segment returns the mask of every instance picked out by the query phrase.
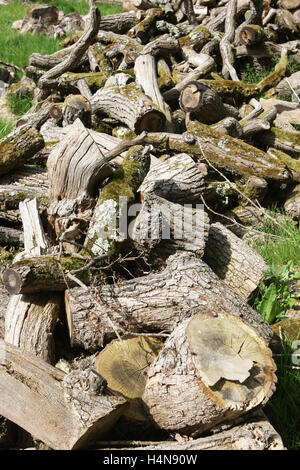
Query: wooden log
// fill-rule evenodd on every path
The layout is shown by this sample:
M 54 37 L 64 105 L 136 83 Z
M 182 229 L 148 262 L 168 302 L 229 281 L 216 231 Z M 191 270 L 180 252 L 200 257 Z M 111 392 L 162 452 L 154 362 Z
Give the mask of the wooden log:
M 281 0 L 280 3 L 285 9 L 292 10 L 296 9 L 300 7 L 300 0 Z
M 222 282 L 204 262 L 191 253 L 183 252 L 171 256 L 168 260 L 164 270 L 141 277 L 119 283 L 113 286 L 103 286 L 95 296 L 91 291 L 79 287 L 66 291 L 66 307 L 70 338 L 73 347 L 82 347 L 87 350 L 94 351 L 116 336 L 116 331 L 121 334 L 132 332 L 171 332 L 184 318 L 189 318 L 196 312 L 215 314 L 224 313 L 242 318 L 257 331 L 259 335 L 269 341 L 273 334 L 271 329 L 260 316 L 228 286 Z
M 144 10 L 148 10 L 149 8 L 153 8 L 153 3 L 147 0 L 133 0 L 133 4 L 137 9 Z
M 92 96 L 91 90 L 90 89 L 85 79 L 80 79 L 76 82 L 76 86 L 79 90 L 81 95 L 89 101 L 91 100 Z
M 53 86 L 53 79 L 56 86 L 57 84 L 55 79 L 61 75 L 65 72 L 71 69 L 80 60 L 87 50 L 90 45 L 95 41 L 99 28 L 101 19 L 101 15 L 99 10 L 94 4 L 93 0 L 89 0 L 90 11 L 89 14 L 89 26 L 83 34 L 73 46 L 71 52 L 63 61 L 52 68 L 43 75 L 40 79 L 38 83 L 40 88 L 42 89 L 46 87 Z
M 163 9 L 159 8 L 153 8 L 146 11 L 142 21 L 139 22 L 128 31 L 128 35 L 132 38 L 139 38 L 143 45 L 148 41 L 152 34 L 156 21 L 161 19 L 164 15 Z
M 293 156 L 294 155 L 300 155 L 300 135 L 299 131 L 292 132 L 290 131 L 285 131 L 281 129 L 275 128 L 277 127 L 272 127 L 269 131 L 263 132 L 260 137 L 266 144 Z
M 100 71 L 105 72 L 108 74 L 112 73 L 112 69 L 111 64 L 107 59 L 105 55 L 104 48 L 100 43 L 96 43 L 92 45 L 91 45 L 88 50 L 88 57 L 90 66 L 90 70 L 93 72 L 98 72 Z
M 37 152 L 44 147 L 44 143 L 43 138 L 36 129 L 23 127 L 24 128 L 18 128 L 2 139 L 0 141 L 0 175 L 3 175 L 26 162 Z
M 135 194 L 139 186 L 142 182 L 148 171 L 150 166 L 150 156 L 148 147 L 136 146 L 130 149 L 123 161 L 120 167 L 114 174 L 111 180 L 102 190 L 94 211 L 85 241 L 85 247 L 96 256 L 105 255 L 116 255 L 118 252 L 118 243 L 127 238 L 127 222 L 125 227 L 121 223 L 123 216 L 127 217 L 127 211 L 135 199 Z
M 9 296 L 6 290 L 1 286 L 0 287 L 0 339 L 4 339 L 5 331 L 5 314 L 7 305 L 9 300 Z
M 62 109 L 63 119 L 63 125 L 65 126 L 74 123 L 77 118 L 79 118 L 83 124 L 87 127 L 91 127 L 91 106 L 89 101 L 81 95 L 68 95 L 65 101 Z
M 204 260 L 222 280 L 244 299 L 249 302 L 251 295 L 257 288 L 259 284 L 264 278 L 264 273 L 268 268 L 267 264 L 260 255 L 259 255 L 244 242 L 228 229 L 218 222 L 211 224 L 205 250 Z
M 137 25 L 140 21 L 140 19 L 136 12 L 130 11 L 132 12 L 126 12 L 108 15 L 102 17 L 101 22 L 101 30 L 111 32 L 118 34 L 125 34 L 132 28 Z
M 34 256 L 39 256 L 47 253 L 49 248 L 49 244 L 44 232 L 39 214 L 37 200 L 35 197 L 34 199 L 30 200 L 25 199 L 24 201 L 20 202 L 19 207 L 21 217 L 23 225 L 24 239 L 24 249 L 26 253 L 29 257 Z
M 142 399 L 150 415 L 159 427 L 166 430 L 195 437 L 216 425 L 233 419 L 260 405 L 265 404 L 274 391 L 277 380 L 275 374 L 276 366 L 272 358 L 272 352 L 255 330 L 238 318 L 222 313 L 212 317 L 207 313 L 194 315 L 191 319 L 185 320 L 176 328 L 168 339 L 163 349 L 149 367 L 148 378 Z
M 30 9 L 30 15 L 34 20 L 38 20 L 43 23 L 50 24 L 56 24 L 58 20 L 58 14 L 59 14 L 58 10 L 55 6 L 43 5 L 35 5 L 37 6 L 32 6 Z
M 285 213 L 289 216 L 299 220 L 300 216 L 300 186 L 298 183 L 288 195 L 284 204 Z
M 180 205 L 169 201 L 153 193 L 147 193 L 143 195 L 143 205 L 138 215 L 131 225 L 129 234 L 131 239 L 138 245 L 144 248 L 145 246 L 151 248 L 155 247 L 155 253 L 161 256 L 165 257 L 179 250 L 183 250 L 195 253 L 199 257 L 203 256 L 205 244 L 208 236 L 209 220 L 207 215 L 203 209 L 203 205 L 193 208 L 191 204 Z
M 189 155 L 182 153 L 174 156 L 163 162 L 159 162 L 158 164 L 151 168 L 144 180 L 139 189 L 143 197 L 146 194 L 153 193 L 170 201 L 185 204 L 201 202 L 201 194 L 203 194 L 205 187 L 204 175 L 199 170 L 197 165 Z
M 158 132 L 164 130 L 165 122 L 165 116 L 151 100 L 145 96 L 142 92 L 133 82 L 123 87 L 109 87 L 99 90 L 94 94 L 91 103 L 93 113 L 99 112 L 99 111 L 126 124 L 132 130 L 137 134 L 143 131 L 149 131 Z
M 166 441 L 162 442 L 137 442 L 134 446 L 134 450 L 153 451 L 166 450 L 176 452 L 188 451 L 211 450 L 215 451 L 234 450 L 244 451 L 247 450 L 286 450 L 280 436 L 270 423 L 262 411 L 257 410 L 244 419 L 242 423 L 234 425 L 223 431 L 215 432 L 209 436 L 186 440 L 179 442 Z M 110 445 L 113 447 L 113 443 L 105 443 L 105 441 L 96 442 L 96 446 L 104 448 Z M 125 441 L 122 446 L 122 450 L 128 450 L 133 448 L 130 442 L 131 447 L 127 447 L 127 443 Z
M 226 116 L 231 116 L 237 118 L 239 117 L 239 112 L 232 106 L 223 103 L 219 95 L 212 89 L 203 83 L 196 81 L 192 81 L 185 86 L 181 92 L 179 100 L 179 103 L 182 110 L 189 114 L 190 119 L 195 119 L 206 124 L 212 124 L 218 122 Z
M 9 300 L 5 315 L 5 341 L 31 353 L 49 363 L 55 363 L 55 347 L 53 334 L 62 306 L 62 299 L 59 294 L 51 293 L 38 293 L 40 294 L 22 295 L 12 295 Z
M 243 134 L 243 129 L 238 120 L 232 117 L 227 117 L 212 126 L 212 128 L 223 134 L 226 134 L 232 136 L 230 137 L 235 137 L 240 138 Z
M 231 44 L 234 40 L 235 28 L 235 21 L 237 5 L 237 0 L 230 0 L 227 5 L 227 10 L 225 22 L 225 33 L 220 42 L 220 51 L 223 63 L 222 72 L 223 78 L 228 79 L 230 75 L 232 80 L 238 81 L 239 79 L 233 64 L 234 64 L 234 58 Z
M 169 133 L 173 131 L 171 112 L 169 107 L 164 100 L 158 86 L 156 67 L 156 62 L 154 58 L 151 54 L 144 54 L 136 58 L 134 69 L 136 80 L 136 84 L 142 89 L 143 93 L 153 101 L 164 114 L 166 118 L 166 129 Z
M 160 36 L 147 44 L 142 48 L 141 54 L 145 55 L 150 54 L 154 57 L 158 55 L 167 55 L 178 52 L 180 47 L 179 46 L 179 42 L 173 37 L 168 34 Z
M 186 15 L 188 19 L 189 24 L 197 24 L 196 17 L 193 4 L 193 0 L 183 0 Z
M 0 245 L 9 245 L 7 244 L 13 245 L 19 247 L 24 245 L 23 233 L 21 230 L 15 229 L 10 227 L 0 226 Z M 0 215 L 1 217 L 1 213 L 0 211 Z
M 98 392 L 103 390 L 103 381 L 89 368 L 82 371 L 78 370 L 67 374 L 47 363 L 34 355 L 19 349 L 0 340 L 0 391 L 1 395 L 0 414 L 18 425 L 55 450 L 67 450 L 83 448 L 90 439 L 98 438 L 110 430 L 127 407 L 126 401 L 122 397 L 108 394 L 104 390 L 102 394 Z
M 263 30 L 261 26 L 257 25 L 253 25 L 249 24 L 250 25 L 245 26 L 240 30 L 239 35 L 239 40 L 240 44 L 245 45 L 248 47 L 252 47 L 262 43 L 265 39 L 266 37 Z

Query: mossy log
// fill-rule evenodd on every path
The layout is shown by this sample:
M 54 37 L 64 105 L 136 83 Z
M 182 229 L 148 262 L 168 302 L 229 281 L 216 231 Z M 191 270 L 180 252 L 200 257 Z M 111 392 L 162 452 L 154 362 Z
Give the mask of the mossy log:
M 189 115 L 190 119 L 195 119 L 206 124 L 212 124 L 221 120 L 226 116 L 231 116 L 238 119 L 239 117 L 239 112 L 232 106 L 223 103 L 219 95 L 211 88 L 198 81 L 192 81 L 185 86 L 181 92 L 179 101 L 181 109 L 190 114 Z
M 53 449 L 58 450 L 67 450 L 84 448 L 91 439 L 98 438 L 110 430 L 128 406 L 125 399 L 120 396 L 107 393 L 103 384 L 103 380 L 89 368 L 82 370 L 76 370 L 66 374 L 57 368 L 50 365 L 36 356 L 0 340 L 0 391 L 1 397 L 0 414 L 18 425 Z
M 273 127 L 268 131 L 265 132 L 258 138 L 266 144 L 277 149 L 292 155 L 300 155 L 300 132 L 298 131 L 293 132 L 284 130 L 274 127 Z
M 177 134 L 161 133 L 148 133 L 149 142 L 156 146 L 158 151 L 164 153 L 172 151 L 182 153 L 186 153 L 197 158 L 198 161 L 207 163 L 207 160 L 218 168 L 235 175 L 248 177 L 252 175 L 270 180 L 287 181 L 292 177 L 292 170 L 289 170 L 285 162 L 273 153 L 266 153 L 245 143 L 239 139 L 224 135 L 204 124 L 193 122 L 189 127 L 188 132 L 181 135 Z
M 286 214 L 296 219 L 300 219 L 300 186 L 299 184 L 294 187 L 294 188 L 288 195 L 288 196 L 284 204 L 284 207 Z
M 223 134 L 226 134 L 232 136 L 230 137 L 235 137 L 240 138 L 243 134 L 243 129 L 241 125 L 238 120 L 233 117 L 227 117 L 211 126 L 213 127 L 212 128 Z
M 62 306 L 62 299 L 59 294 L 51 293 L 24 295 L 12 295 L 9 300 L 5 315 L 5 341 L 33 354 L 52 364 L 55 362 L 55 348 L 53 334 Z
M 270 147 L 269 147 L 267 151 L 267 154 L 284 164 L 292 176 L 293 180 L 297 182 L 300 182 L 300 165 L 298 160 L 292 157 L 286 153 L 274 148 Z
M 151 168 L 144 180 L 139 189 L 141 193 L 142 197 L 146 194 L 152 193 L 173 202 L 184 204 L 197 203 L 201 203 L 201 196 L 205 189 L 205 181 L 203 175 L 194 161 L 188 154 L 183 153 L 174 156 L 162 162 L 159 162 Z
M 10 227 L 0 226 L 0 245 L 4 245 L 7 246 L 8 244 L 19 247 L 23 246 L 24 244 L 23 232 L 21 230 L 15 229 Z
M 271 329 L 264 321 L 260 315 L 256 312 L 237 294 L 228 286 L 221 281 L 208 265 L 191 253 L 183 252 L 170 256 L 164 270 L 110 286 L 102 286 L 97 297 L 91 291 L 79 287 L 66 291 L 66 307 L 70 338 L 73 347 L 80 347 L 93 352 L 116 336 L 116 330 L 121 335 L 132 332 L 171 332 L 183 319 L 191 317 L 194 313 L 199 312 L 212 315 L 222 313 L 239 317 L 256 329 L 259 335 L 269 341 L 273 334 Z
M 109 87 L 99 90 L 94 94 L 91 103 L 93 113 L 101 112 L 124 123 L 137 134 L 143 131 L 148 131 L 159 132 L 164 130 L 166 118 L 161 110 L 148 98 L 141 91 L 133 82 L 123 87 Z
M 185 320 L 174 330 L 156 359 L 151 364 L 148 371 L 148 378 L 142 399 L 151 417 L 159 427 L 165 430 L 195 437 L 220 423 L 230 421 L 256 407 L 266 403 L 275 390 L 276 376 L 275 377 L 276 366 L 272 358 L 272 352 L 255 330 L 238 318 L 222 313 L 212 316 L 208 313 L 194 315 L 191 319 Z
M 76 93 L 76 89 L 78 89 L 77 85 L 80 80 L 84 79 L 89 88 L 94 92 L 103 87 L 107 79 L 110 77 L 111 73 L 108 73 L 105 69 L 98 72 L 80 72 L 82 73 L 67 72 L 61 75 L 59 79 L 59 84 L 68 92 L 72 93 Z
M 208 239 L 206 243 L 205 250 L 204 260 L 222 280 L 244 299 L 249 302 L 251 295 L 257 288 L 264 277 L 264 273 L 268 268 L 268 266 L 261 256 L 252 249 L 246 243 L 225 227 L 220 222 L 211 224 L 209 231 Z
M 106 57 L 105 54 L 104 48 L 100 43 L 96 43 L 92 45 L 91 45 L 88 50 L 88 57 L 91 71 L 94 72 L 98 72 L 100 71 L 108 73 L 106 74 L 111 74 L 112 72 L 112 68 L 110 63 Z
M 2 279 L 4 286 L 10 294 L 28 294 L 45 291 L 63 291 L 67 288 L 76 285 L 75 281 L 68 278 L 68 273 L 70 270 L 77 269 L 84 267 L 86 263 L 84 259 L 73 256 L 67 256 L 63 257 L 59 260 L 50 255 L 44 255 L 42 256 L 36 256 L 31 258 L 27 257 L 13 263 L 10 267 L 5 269 L 2 274 Z M 78 278 L 87 281 L 87 274 L 84 272 L 78 274 Z
M 178 41 L 181 47 L 186 46 L 191 46 L 197 52 L 199 52 L 212 38 L 213 37 L 210 31 L 204 26 L 200 26 L 193 28 L 191 32 L 185 36 L 179 38 Z
M 153 34 L 155 26 L 155 22 L 163 18 L 164 14 L 163 10 L 160 8 L 153 8 L 146 11 L 143 19 L 130 29 L 127 34 L 133 38 L 137 38 L 141 40 L 142 44 L 146 44 Z
M 124 216 L 127 217 L 127 211 L 135 199 L 136 191 L 142 182 L 148 171 L 150 166 L 150 156 L 148 147 L 138 146 L 133 146 L 128 152 L 121 165 L 115 172 L 111 180 L 102 190 L 94 211 L 92 219 L 89 227 L 84 245 L 89 250 L 96 256 L 107 254 L 108 255 L 116 254 L 117 250 L 117 242 L 127 238 L 127 222 L 124 228 Z
M 0 175 L 3 175 L 29 160 L 33 155 L 44 147 L 44 141 L 40 133 L 35 128 L 30 128 L 26 127 L 18 128 L 4 138 L 0 140 Z
M 249 24 L 249 25 L 243 27 L 239 32 L 239 40 L 240 44 L 245 45 L 248 47 L 252 47 L 262 43 L 266 38 L 265 34 L 262 27 L 259 25 L 253 25 Z
M 87 127 L 91 127 L 91 106 L 89 101 L 81 95 L 68 95 L 65 100 L 62 110 L 63 118 L 63 125 L 65 126 L 74 123 L 77 118 L 79 118 L 83 124 Z
M 151 192 L 143 195 L 143 205 L 139 213 L 131 225 L 130 230 L 130 237 L 138 246 L 143 247 L 154 248 L 153 253 L 164 257 L 179 250 L 183 250 L 195 253 L 199 257 L 203 256 L 205 244 L 208 236 L 209 222 L 208 216 L 203 209 L 203 205 L 193 208 L 191 203 L 182 205 L 171 202 Z

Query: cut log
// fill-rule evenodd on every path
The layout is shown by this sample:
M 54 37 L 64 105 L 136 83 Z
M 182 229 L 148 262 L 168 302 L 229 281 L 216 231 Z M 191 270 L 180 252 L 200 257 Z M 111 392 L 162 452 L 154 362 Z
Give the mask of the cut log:
M 261 26 L 257 25 L 252 25 L 248 25 L 243 27 L 240 31 L 239 36 L 239 40 L 240 44 L 245 45 L 248 47 L 252 47 L 262 43 L 265 39 L 266 37 L 263 30 Z
M 83 448 L 89 440 L 101 437 L 105 433 L 111 429 L 127 407 L 125 399 L 119 396 L 111 395 L 107 393 L 99 394 L 99 389 L 104 381 L 89 368 L 82 371 L 74 371 L 67 375 L 58 369 L 53 367 L 34 355 L 19 349 L 0 340 L 0 391 L 1 397 L 0 414 L 18 425 L 55 450 L 67 450 Z
M 44 145 L 44 141 L 41 135 L 36 129 L 23 127 L 25 128 L 18 128 L 7 136 L 0 140 L 0 175 L 3 175 L 29 160 L 35 153 L 42 149 Z
M 33 354 L 52 364 L 55 362 L 55 349 L 53 333 L 62 305 L 62 299 L 58 294 L 52 293 L 39 294 L 28 295 L 14 295 L 10 297 L 5 316 L 5 341 Z
M 220 222 L 211 224 L 205 250 L 204 260 L 222 280 L 244 299 L 249 302 L 251 295 L 257 288 L 259 284 L 264 278 L 264 271 L 268 270 L 268 265 L 259 254 L 249 247 L 246 243 L 225 227 Z
M 258 406 L 266 403 L 274 391 L 277 380 L 275 374 L 276 366 L 272 358 L 272 353 L 254 329 L 238 318 L 221 313 L 213 317 L 207 313 L 194 315 L 191 319 L 186 320 L 174 330 L 156 359 L 151 364 L 148 371 L 148 378 L 142 399 L 155 423 L 162 429 L 187 435 L 196 436 L 210 429 L 217 424 L 231 420 Z
M 192 158 L 187 154 L 183 153 L 174 156 L 163 162 L 160 162 L 151 169 L 147 175 L 139 189 L 142 195 L 150 193 L 153 193 L 170 201 L 185 204 L 201 202 L 201 194 L 203 194 L 205 187 L 205 183 L 203 175 Z
M 26 258 L 18 261 L 13 264 L 2 273 L 2 278 L 4 286 L 10 294 L 23 294 L 47 291 L 63 291 L 69 287 L 77 284 L 73 281 L 68 279 L 67 274 L 63 271 L 69 271 L 74 266 L 79 269 L 85 265 L 85 259 L 74 257 L 63 257 L 60 261 L 49 255 L 39 256 L 41 257 Z M 82 279 L 81 275 L 77 276 Z
M 104 286 L 95 294 L 91 291 L 79 287 L 66 291 L 66 307 L 71 343 L 73 347 L 82 347 L 87 350 L 94 351 L 100 347 L 116 335 L 115 330 L 121 334 L 132 332 L 170 332 L 185 318 L 189 318 L 197 311 L 212 315 L 222 313 L 241 317 L 250 325 L 256 329 L 259 335 L 269 341 L 273 334 L 271 329 L 258 314 L 229 287 L 221 281 L 205 263 L 190 253 L 177 253 L 168 259 L 166 267 L 163 271 L 120 283 L 113 286 Z
M 145 193 L 144 198 L 143 205 L 140 212 L 136 218 L 131 224 L 129 232 L 130 238 L 137 244 L 143 247 L 148 246 L 152 248 L 162 241 L 159 247 L 156 247 L 155 252 L 159 257 L 168 255 L 180 250 L 193 252 L 202 258 L 208 234 L 209 222 L 208 216 L 203 209 L 203 205 L 198 205 L 194 208 L 189 204 L 182 205 L 173 203 L 152 193 Z
M 96 369 L 101 376 L 106 380 L 109 388 L 114 391 L 129 399 L 133 399 L 140 398 L 143 394 L 146 382 L 146 375 L 148 367 L 158 354 L 163 347 L 163 343 L 154 337 L 148 336 L 149 337 L 137 336 L 137 337 L 120 340 L 113 340 L 96 358 L 95 363 Z
M 24 249 L 26 253 L 29 257 L 34 256 L 39 256 L 47 253 L 49 248 L 49 244 L 44 233 L 42 225 L 39 214 L 38 208 L 37 199 L 28 200 L 26 199 L 22 202 L 20 202 L 19 207 L 21 217 L 23 225 L 24 237 Z
M 41 5 L 36 5 L 30 8 L 30 15 L 34 20 L 38 20 L 43 23 L 48 24 L 56 24 L 58 20 L 59 13 L 58 10 L 55 6 Z
M 118 243 L 127 239 L 127 212 L 133 202 L 134 202 L 137 189 L 142 182 L 148 171 L 150 166 L 150 160 L 149 147 L 135 146 L 129 150 L 120 167 L 114 174 L 111 180 L 102 190 L 93 214 L 84 245 L 91 252 L 96 256 L 100 256 L 105 254 L 110 255 L 118 253 Z
M 91 107 L 90 103 L 87 99 L 80 95 L 68 95 L 65 101 L 62 109 L 63 119 L 63 125 L 65 126 L 74 123 L 78 117 L 86 127 L 90 127 L 91 123 Z
M 190 119 L 195 119 L 206 124 L 212 124 L 221 120 L 226 116 L 231 116 L 235 118 L 239 118 L 239 112 L 232 106 L 223 103 L 217 92 L 201 82 L 196 81 L 192 81 L 184 87 L 180 95 L 180 101 L 179 101 L 181 109 L 188 113 L 189 113 Z
M 137 134 L 143 131 L 148 131 L 159 132 L 164 130 L 165 122 L 165 116 L 151 100 L 147 98 L 135 84 L 131 83 L 122 87 L 110 87 L 97 91 L 93 96 L 91 103 L 93 112 L 101 112 L 124 123 Z
M 299 8 L 300 6 L 300 0 L 280 0 L 280 4 L 285 8 L 289 10 L 293 10 Z

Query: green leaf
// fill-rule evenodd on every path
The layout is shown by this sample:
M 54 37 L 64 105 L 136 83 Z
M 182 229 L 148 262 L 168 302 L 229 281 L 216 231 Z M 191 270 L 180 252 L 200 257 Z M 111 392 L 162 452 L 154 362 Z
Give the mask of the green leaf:
M 276 318 L 276 316 L 279 311 L 279 306 L 277 300 L 276 302 L 277 294 L 276 287 L 274 283 L 271 283 L 270 285 L 265 292 L 257 308 L 259 312 L 263 317 L 269 324 L 273 323 Z

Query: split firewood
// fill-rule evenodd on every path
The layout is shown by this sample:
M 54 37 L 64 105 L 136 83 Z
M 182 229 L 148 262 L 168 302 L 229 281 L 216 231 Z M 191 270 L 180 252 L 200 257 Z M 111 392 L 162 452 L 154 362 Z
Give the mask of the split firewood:
M 8 303 L 9 299 L 9 296 L 6 290 L 1 286 L 0 287 L 0 340 L 3 339 L 4 339 L 5 331 L 5 317 L 6 307 Z
M 263 30 L 261 26 L 257 25 L 252 25 L 248 25 L 243 27 L 240 31 L 239 36 L 239 40 L 240 44 L 246 45 L 248 47 L 252 47 L 262 43 L 265 39 L 265 35 Z
M 249 301 L 250 297 L 264 277 L 264 273 L 268 268 L 268 266 L 260 255 L 259 255 L 242 240 L 221 224 L 217 223 L 211 224 L 205 250 L 205 254 L 204 259 L 213 270 L 219 277 L 245 300 Z
M 276 367 L 272 357 L 272 352 L 256 332 L 240 319 L 222 313 L 212 316 L 208 313 L 194 315 L 191 319 L 185 320 L 174 330 L 156 359 L 151 364 L 148 371 L 148 378 L 142 398 L 151 417 L 160 428 L 186 435 L 197 436 L 219 423 L 229 421 L 266 402 L 274 391 L 277 380 L 275 374 Z
M 66 374 L 57 368 L 50 365 L 36 356 L 0 340 L 0 391 L 1 395 L 0 414 L 18 425 L 55 450 L 67 450 L 83 448 L 92 439 L 99 438 L 113 427 L 128 405 L 125 399 L 118 395 L 110 394 L 106 389 L 106 382 L 90 368 L 83 370 L 76 370 Z M 18 407 L 12 397 L 18 396 Z
M 237 294 L 228 286 L 222 282 L 204 262 L 191 253 L 183 252 L 171 256 L 168 260 L 164 270 L 117 284 L 113 286 L 103 286 L 97 291 L 76 287 L 66 291 L 66 310 L 72 347 L 81 347 L 87 350 L 94 351 L 116 336 L 116 331 L 121 335 L 132 332 L 171 332 L 185 318 L 189 318 L 196 312 L 215 314 L 223 313 L 240 317 L 255 329 L 261 337 L 269 341 L 273 334 L 271 329 L 255 311 Z
M 164 130 L 165 122 L 166 118 L 162 111 L 146 96 L 142 92 L 133 82 L 123 87 L 109 87 L 101 89 L 94 94 L 91 103 L 93 113 L 101 112 L 124 123 L 137 134 L 146 131 L 158 132 Z

